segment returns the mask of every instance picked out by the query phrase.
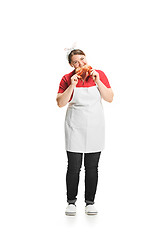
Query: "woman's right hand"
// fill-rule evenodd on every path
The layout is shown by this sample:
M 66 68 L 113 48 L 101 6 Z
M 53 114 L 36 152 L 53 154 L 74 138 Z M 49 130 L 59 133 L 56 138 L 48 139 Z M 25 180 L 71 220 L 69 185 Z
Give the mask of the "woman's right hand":
M 79 78 L 81 77 L 76 74 L 74 74 L 71 78 L 71 85 L 73 85 L 75 87 L 76 86 L 78 82 L 78 78 Z

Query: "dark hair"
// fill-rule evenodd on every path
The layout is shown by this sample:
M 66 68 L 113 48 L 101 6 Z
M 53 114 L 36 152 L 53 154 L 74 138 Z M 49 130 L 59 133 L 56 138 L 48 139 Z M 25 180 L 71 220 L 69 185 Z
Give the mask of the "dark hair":
M 84 55 L 85 57 L 85 53 L 81 50 L 79 49 L 75 49 L 73 50 L 72 50 L 68 56 L 68 60 L 70 64 L 71 63 L 71 59 L 73 55 Z

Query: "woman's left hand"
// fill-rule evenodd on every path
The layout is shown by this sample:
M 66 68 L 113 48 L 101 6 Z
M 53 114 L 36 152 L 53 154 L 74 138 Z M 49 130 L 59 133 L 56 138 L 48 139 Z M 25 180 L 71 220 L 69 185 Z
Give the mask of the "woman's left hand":
M 99 73 L 97 72 L 93 69 L 90 75 L 91 75 L 95 83 L 100 79 L 99 77 Z

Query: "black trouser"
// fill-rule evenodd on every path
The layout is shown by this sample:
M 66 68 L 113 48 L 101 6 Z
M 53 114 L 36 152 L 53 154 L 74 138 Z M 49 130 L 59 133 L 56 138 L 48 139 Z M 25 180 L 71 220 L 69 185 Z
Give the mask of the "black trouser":
M 97 187 L 98 179 L 98 164 L 101 152 L 96 152 L 92 153 L 84 153 L 84 157 L 85 175 L 85 200 L 86 204 L 93 204 L 94 202 Z M 66 176 L 67 196 L 67 202 L 70 203 L 75 203 L 77 199 L 76 197 L 78 192 L 79 176 L 82 164 L 83 153 L 71 152 L 67 151 L 68 163 L 67 173 Z

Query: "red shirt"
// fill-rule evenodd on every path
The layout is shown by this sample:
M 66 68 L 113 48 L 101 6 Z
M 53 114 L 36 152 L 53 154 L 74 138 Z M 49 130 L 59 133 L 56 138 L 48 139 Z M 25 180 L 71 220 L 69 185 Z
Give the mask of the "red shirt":
M 75 74 L 75 70 L 73 70 L 73 71 L 63 76 L 59 85 L 59 88 L 58 93 L 62 93 L 70 86 L 71 82 L 71 77 Z M 84 84 L 82 80 L 78 79 L 78 83 L 77 83 L 76 87 L 91 87 L 96 85 L 92 77 L 90 76 L 88 76 L 86 80 L 85 79 Z M 111 87 L 109 83 L 108 79 L 104 72 L 100 70 L 96 70 L 99 74 L 101 82 L 108 88 L 112 88 Z M 71 101 L 73 94 L 72 92 L 72 95 L 69 101 Z

